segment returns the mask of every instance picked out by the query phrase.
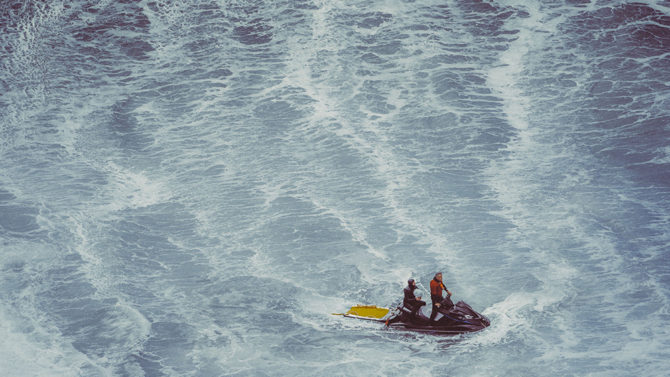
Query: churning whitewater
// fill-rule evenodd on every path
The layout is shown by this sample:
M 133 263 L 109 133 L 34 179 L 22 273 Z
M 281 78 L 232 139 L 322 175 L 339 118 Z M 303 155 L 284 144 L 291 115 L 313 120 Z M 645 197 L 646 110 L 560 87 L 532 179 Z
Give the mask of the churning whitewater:
M 664 376 L 670 368 L 670 1 L 606 0 L 202 0 L 3 0 L 0 9 L 0 376 Z M 453 295 L 490 319 L 491 326 L 475 333 L 445 336 L 405 331 L 332 315 L 356 304 L 394 306 L 402 299 L 404 285 L 410 276 L 425 287 L 439 270 Z

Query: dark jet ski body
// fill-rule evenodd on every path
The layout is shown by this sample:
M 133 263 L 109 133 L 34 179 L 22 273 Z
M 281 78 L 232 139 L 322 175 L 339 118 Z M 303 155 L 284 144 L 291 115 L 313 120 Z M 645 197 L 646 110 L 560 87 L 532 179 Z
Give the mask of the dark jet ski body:
M 399 313 L 391 317 L 386 321 L 391 328 L 405 329 L 422 332 L 446 334 L 460 334 L 470 332 L 475 332 L 484 329 L 490 325 L 489 319 L 472 309 L 469 305 L 460 300 L 458 303 L 448 308 L 446 307 L 440 309 L 434 321 L 431 320 L 418 309 L 414 314 L 406 308 L 400 308 Z
M 347 313 L 332 313 L 344 317 L 369 320 L 386 324 L 389 328 L 437 334 L 454 335 L 482 330 L 490 325 L 490 321 L 486 317 L 472 309 L 469 305 L 462 301 L 454 305 L 449 301 L 445 300 L 434 322 L 419 310 L 414 313 L 407 308 L 399 307 L 394 311 L 388 308 L 366 305 L 353 306 Z

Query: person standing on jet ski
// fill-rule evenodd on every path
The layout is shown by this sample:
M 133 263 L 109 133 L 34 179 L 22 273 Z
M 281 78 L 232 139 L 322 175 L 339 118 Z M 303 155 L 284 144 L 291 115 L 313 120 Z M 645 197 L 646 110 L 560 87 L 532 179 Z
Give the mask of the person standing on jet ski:
M 403 306 L 410 310 L 413 316 L 421 307 L 421 306 L 426 305 L 426 302 L 421 300 L 421 296 L 417 297 L 415 296 L 414 291 L 418 288 L 414 279 L 408 279 L 408 286 L 404 288 L 404 293 Z
M 450 298 L 452 294 L 444 285 L 442 279 L 442 272 L 438 272 L 430 282 L 430 286 L 432 306 L 432 310 L 430 320 L 433 321 L 437 314 L 440 307 L 442 306 L 446 309 L 453 307 L 453 303 Z M 443 299 L 443 290 L 447 292 L 447 297 Z

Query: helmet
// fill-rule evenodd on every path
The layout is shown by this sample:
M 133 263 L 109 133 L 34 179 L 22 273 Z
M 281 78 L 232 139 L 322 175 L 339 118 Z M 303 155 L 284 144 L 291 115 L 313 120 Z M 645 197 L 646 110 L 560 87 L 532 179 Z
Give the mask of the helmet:
M 418 289 L 415 289 L 413 293 L 416 298 L 421 297 L 423 297 L 424 296 L 421 290 L 417 288 Z
M 416 281 L 412 278 L 411 277 L 408 281 L 408 285 L 413 286 L 415 282 Z

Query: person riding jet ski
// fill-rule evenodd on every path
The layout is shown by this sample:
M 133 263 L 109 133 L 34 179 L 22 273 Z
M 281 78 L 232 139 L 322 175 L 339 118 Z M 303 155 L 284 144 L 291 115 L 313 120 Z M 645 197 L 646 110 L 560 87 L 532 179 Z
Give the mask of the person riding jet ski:
M 447 289 L 443 283 L 442 276 L 442 272 L 438 272 L 430 282 L 430 286 L 432 306 L 432 310 L 430 318 L 431 321 L 434 321 L 440 309 L 451 309 L 454 305 L 451 299 L 452 293 Z M 447 297 L 443 297 L 443 290 L 447 292 Z
M 408 279 L 408 286 L 404 288 L 404 292 L 403 307 L 408 309 L 412 313 L 410 314 L 415 314 L 422 306 L 426 305 L 426 302 L 421 300 L 420 291 L 418 291 L 416 283 L 414 279 Z M 415 292 L 419 294 L 417 298 Z
M 490 325 L 489 319 L 474 310 L 462 300 L 455 304 L 450 299 L 450 293 L 442 283 L 441 290 L 431 290 L 436 296 L 432 297 L 434 313 L 433 319 L 429 318 L 421 313 L 421 307 L 426 304 L 421 298 L 421 294 L 416 285 L 415 279 L 410 279 L 404 293 L 403 305 L 397 308 L 395 312 L 389 314 L 388 319 L 381 319 L 387 327 L 398 327 L 410 330 L 447 334 L 457 334 L 476 331 L 486 328 Z M 447 296 L 440 301 L 437 294 L 442 297 L 442 290 L 447 291 Z M 431 283 L 432 287 L 442 282 L 438 278 L 435 284 Z
M 410 321 L 417 316 L 417 313 L 422 306 L 426 305 L 425 301 L 421 300 L 422 297 L 414 279 L 409 279 L 407 287 L 405 287 L 403 291 L 404 295 L 403 303 L 402 307 L 399 307 L 400 311 L 398 315 L 388 319 L 384 324 L 387 326 L 395 322 L 401 321 L 405 322 Z

